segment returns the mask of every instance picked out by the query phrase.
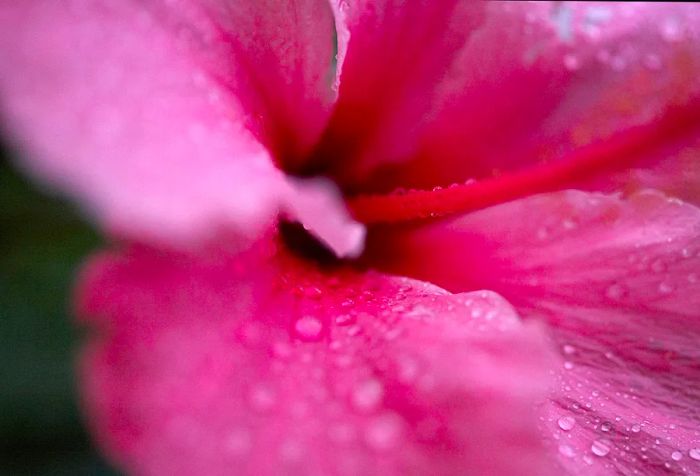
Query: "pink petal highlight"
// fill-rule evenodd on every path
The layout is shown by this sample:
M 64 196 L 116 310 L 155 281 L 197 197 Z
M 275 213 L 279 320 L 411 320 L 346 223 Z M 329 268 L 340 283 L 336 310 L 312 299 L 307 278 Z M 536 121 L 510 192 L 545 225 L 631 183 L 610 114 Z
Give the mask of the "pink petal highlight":
M 689 455 L 700 443 L 700 349 L 697 344 L 700 339 L 700 209 L 652 191 L 638 193 L 625 200 L 616 196 L 569 191 L 537 196 L 493 207 L 455 219 L 417 228 L 392 236 L 388 229 L 369 237 L 369 246 L 377 260 L 385 259 L 387 269 L 434 282 L 456 292 L 488 286 L 506 297 L 524 317 L 547 321 L 565 362 L 558 371 L 558 385 L 545 412 L 543 430 L 567 474 L 653 474 L 669 470 L 691 474 L 700 471 L 700 462 Z
M 27 154 L 26 166 L 44 181 L 79 198 L 108 231 L 131 238 L 180 245 L 232 231 L 247 238 L 255 237 L 276 214 L 284 185 L 282 174 L 274 167 L 269 150 L 277 154 L 283 141 L 291 156 L 310 146 L 322 128 L 332 96 L 327 76 L 333 50 L 331 9 L 322 1 L 289 1 L 269 13 L 266 2 L 190 2 L 80 1 L 56 2 L 38 0 L 25 2 L 4 2 L 0 10 L 0 62 L 5 65 L 0 80 L 3 125 Z M 246 55 L 257 61 L 244 63 Z
M 229 474 L 234 467 L 238 474 L 478 474 L 511 475 L 531 471 L 548 475 L 550 461 L 545 457 L 531 407 L 545 395 L 552 355 L 538 325 L 522 322 L 504 300 L 490 291 L 452 295 L 429 284 L 372 273 L 360 274 L 343 268 L 327 273 L 264 244 L 245 255 L 195 259 L 136 249 L 95 257 L 85 271 L 80 301 L 82 313 L 94 316 L 87 322 L 101 333 L 92 338 L 83 359 L 83 382 L 91 422 L 101 444 L 123 469 L 138 474 Z

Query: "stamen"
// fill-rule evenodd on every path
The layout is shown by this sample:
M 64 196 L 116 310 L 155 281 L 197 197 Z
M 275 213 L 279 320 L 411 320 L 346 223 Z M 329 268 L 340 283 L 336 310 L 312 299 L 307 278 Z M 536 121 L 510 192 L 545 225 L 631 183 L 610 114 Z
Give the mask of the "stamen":
M 389 223 L 420 220 L 441 217 L 468 212 L 520 198 L 528 195 L 559 190 L 604 173 L 611 173 L 631 166 L 654 150 L 679 140 L 700 129 L 700 99 L 681 106 L 669 108 L 664 115 L 649 123 L 632 127 L 624 131 L 576 150 L 567 158 L 530 167 L 491 178 L 452 185 L 445 188 L 437 187 L 432 190 L 412 190 L 381 195 L 362 195 L 349 198 L 347 204 L 354 218 L 366 224 Z

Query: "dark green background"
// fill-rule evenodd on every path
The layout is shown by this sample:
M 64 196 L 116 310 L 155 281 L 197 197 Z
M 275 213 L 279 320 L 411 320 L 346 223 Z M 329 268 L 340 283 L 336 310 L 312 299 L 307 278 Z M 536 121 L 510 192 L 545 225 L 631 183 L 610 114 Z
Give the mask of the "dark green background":
M 0 145 L 0 475 L 115 475 L 93 449 L 82 425 L 74 381 L 73 364 L 81 335 L 69 316 L 70 292 L 75 270 L 85 256 L 100 245 L 99 237 L 71 206 L 64 201 L 49 197 L 10 166 L 7 152 Z

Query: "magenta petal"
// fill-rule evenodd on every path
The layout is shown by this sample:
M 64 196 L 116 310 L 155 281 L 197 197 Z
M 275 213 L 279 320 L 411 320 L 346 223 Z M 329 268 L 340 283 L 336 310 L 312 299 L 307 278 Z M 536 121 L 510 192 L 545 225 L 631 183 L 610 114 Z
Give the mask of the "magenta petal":
M 564 159 L 580 146 L 609 137 L 632 126 L 659 120 L 671 106 L 683 105 L 700 94 L 700 7 L 696 4 L 642 4 L 575 2 L 488 2 L 483 20 L 472 33 L 473 26 L 452 13 L 451 22 L 463 21 L 461 35 L 451 35 L 450 49 L 433 53 L 434 61 L 442 59 L 440 74 L 388 109 L 400 118 L 389 123 L 397 130 L 383 130 L 378 139 L 389 144 L 372 150 L 372 164 L 361 171 L 355 170 L 362 164 L 348 163 L 338 176 L 341 181 L 355 173 L 360 178 L 350 185 L 360 190 L 390 191 L 397 187 L 432 188 L 538 164 L 544 160 Z M 434 46 L 418 36 L 424 31 L 416 27 L 393 42 L 373 41 L 370 53 L 356 55 L 366 62 L 382 54 L 395 55 L 392 46 L 420 59 L 425 49 Z M 392 58 L 379 64 L 389 70 L 379 82 L 391 91 L 370 105 L 381 108 L 387 99 L 400 93 L 405 82 L 417 82 L 421 76 L 406 73 Z M 682 171 L 698 161 L 677 163 L 666 183 L 678 186 L 687 177 L 686 188 L 698 190 L 697 166 L 694 177 L 685 176 Z M 345 102 L 344 81 L 353 82 L 351 55 L 354 44 L 352 33 L 348 41 L 348 57 L 342 71 L 338 117 Z M 666 148 L 675 151 L 693 145 L 696 158 L 698 128 L 680 144 L 670 137 Z M 429 97 L 431 110 L 419 119 L 403 109 L 426 103 Z M 423 18 L 417 20 L 406 12 L 405 28 L 430 23 Z M 363 69 L 363 82 L 370 82 L 376 67 Z M 632 176 L 633 186 L 645 185 L 645 179 Z M 410 42 L 418 38 L 425 43 L 417 47 Z M 452 2 L 431 2 L 444 8 Z M 442 29 L 445 35 L 451 34 L 448 27 Z
M 565 361 L 558 373 L 559 384 L 545 413 L 544 430 L 563 464 L 571 474 L 655 474 L 666 469 L 693 474 L 700 471 L 700 318 L 700 209 L 648 190 L 625 199 L 615 196 L 570 191 L 554 194 L 534 196 L 393 236 L 386 230 L 369 239 L 376 254 L 383 239 L 384 258 L 393 251 L 388 269 L 429 280 L 457 292 L 486 286 L 504 295 L 523 316 L 548 322 Z
M 4 127 L 27 154 L 26 166 L 46 181 L 78 197 L 109 231 L 135 238 L 180 244 L 229 229 L 252 236 L 276 211 L 283 179 L 275 168 L 270 155 L 283 149 L 292 156 L 310 146 L 324 125 L 332 94 L 327 76 L 332 64 L 332 12 L 323 0 L 275 2 L 274 10 L 264 1 L 229 2 L 73 0 L 59 3 L 49 0 L 4 2 L 0 8 L 0 110 Z
M 436 90 L 456 56 L 481 20 L 482 2 L 440 1 L 420 0 L 405 2 L 390 0 L 331 0 L 336 12 L 338 39 L 338 98 L 333 115 L 317 152 L 315 165 L 346 186 L 361 187 L 368 173 L 387 163 L 400 163 L 415 152 L 417 134 L 431 118 L 428 113 L 435 98 Z
M 83 357 L 83 387 L 90 421 L 101 445 L 123 469 L 135 474 L 247 474 L 255 475 L 378 474 L 548 474 L 550 461 L 543 449 L 532 405 L 545 396 L 554 359 L 539 326 L 522 322 L 504 300 L 490 291 L 453 295 L 434 286 L 403 278 L 340 269 L 328 274 L 265 245 L 244 256 L 198 260 L 135 249 L 95 257 L 85 271 L 80 301 L 82 313 L 94 316 L 87 322 L 100 333 L 92 338 Z

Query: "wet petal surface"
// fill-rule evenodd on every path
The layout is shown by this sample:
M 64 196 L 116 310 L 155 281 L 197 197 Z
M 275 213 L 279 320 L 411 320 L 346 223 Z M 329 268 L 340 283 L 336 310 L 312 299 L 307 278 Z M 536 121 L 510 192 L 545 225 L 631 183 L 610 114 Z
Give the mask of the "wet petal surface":
M 483 210 L 451 221 L 444 221 L 394 234 L 386 229 L 369 238 L 370 249 L 385 250 L 375 256 L 376 263 L 383 259 L 388 269 L 431 281 L 455 292 L 487 287 L 504 295 L 524 317 L 547 321 L 564 361 L 558 373 L 559 387 L 553 394 L 542 426 L 563 466 L 572 474 L 656 474 L 669 469 L 691 474 L 700 470 L 696 449 L 700 441 L 700 373 L 698 343 L 700 336 L 700 209 L 655 192 L 643 192 L 625 199 L 614 196 L 571 191 L 532 197 Z
M 531 470 L 547 475 L 548 465 L 531 406 L 546 394 L 553 357 L 538 325 L 522 322 L 504 300 L 490 291 L 453 295 L 426 283 L 372 273 L 359 274 L 341 268 L 329 274 L 271 247 L 263 246 L 243 256 L 191 259 L 136 249 L 97 256 L 85 270 L 81 295 L 81 311 L 96 332 L 82 357 L 83 383 L 91 422 L 101 444 L 124 469 L 140 474 L 229 474 L 233 466 L 242 474 L 515 474 Z

